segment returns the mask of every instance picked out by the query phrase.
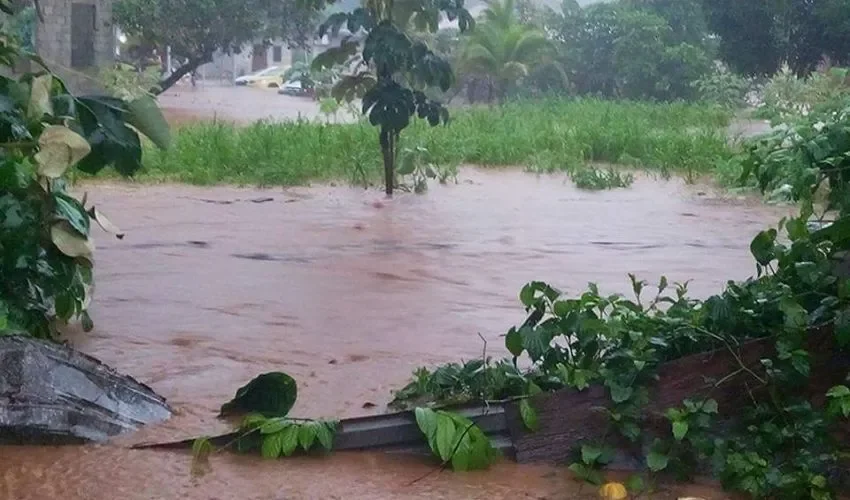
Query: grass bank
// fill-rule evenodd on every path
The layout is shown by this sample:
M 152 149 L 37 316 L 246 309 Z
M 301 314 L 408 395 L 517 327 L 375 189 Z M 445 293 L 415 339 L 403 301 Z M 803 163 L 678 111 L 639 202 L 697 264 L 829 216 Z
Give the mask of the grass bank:
M 657 104 L 587 100 L 579 101 L 548 100 L 512 103 L 496 108 L 480 108 L 455 111 L 450 125 L 431 128 L 418 119 L 402 136 L 403 147 L 424 146 L 435 163 L 456 165 L 470 163 L 491 166 L 523 165 L 535 170 L 565 170 L 586 162 L 621 163 L 644 168 L 700 174 L 711 173 L 718 159 L 729 157 L 725 131 L 731 116 L 711 107 L 682 104 Z M 175 132 L 174 145 L 169 151 L 146 150 L 141 181 L 173 181 L 200 184 L 300 185 L 313 181 L 378 179 L 380 174 L 377 129 L 366 123 L 341 125 L 304 122 L 276 123 L 258 123 L 245 127 L 224 123 L 205 122 L 182 126 Z

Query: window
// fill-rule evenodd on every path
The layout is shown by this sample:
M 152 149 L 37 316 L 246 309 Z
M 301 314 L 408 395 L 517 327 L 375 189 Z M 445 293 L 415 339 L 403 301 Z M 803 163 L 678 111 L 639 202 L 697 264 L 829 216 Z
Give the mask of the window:
M 87 68 L 95 66 L 95 41 L 96 19 L 96 7 L 92 4 L 72 3 L 71 8 L 71 68 Z
M 273 62 L 277 63 L 282 62 L 282 46 L 274 46 L 273 49 Z

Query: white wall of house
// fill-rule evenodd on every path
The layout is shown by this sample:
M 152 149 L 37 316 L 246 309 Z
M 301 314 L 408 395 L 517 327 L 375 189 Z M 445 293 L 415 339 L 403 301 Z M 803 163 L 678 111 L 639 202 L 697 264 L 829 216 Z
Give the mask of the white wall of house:
M 236 77 L 254 72 L 254 46 L 246 45 L 239 54 L 230 54 L 218 53 L 213 58 L 213 62 L 205 65 L 198 71 L 204 78 L 211 79 L 222 78 L 228 75 Z M 260 69 L 272 66 L 288 66 L 295 62 L 294 58 L 304 51 L 292 51 L 284 41 L 276 41 L 266 47 L 265 60 Z M 327 35 L 320 39 L 314 40 L 311 46 L 312 54 L 318 54 L 339 41 L 329 39 Z

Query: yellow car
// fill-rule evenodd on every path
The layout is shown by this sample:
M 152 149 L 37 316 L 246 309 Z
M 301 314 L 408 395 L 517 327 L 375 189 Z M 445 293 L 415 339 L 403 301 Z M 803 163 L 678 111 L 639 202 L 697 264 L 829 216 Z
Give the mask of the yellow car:
M 279 66 L 271 66 L 271 67 L 246 75 L 239 77 L 234 80 L 235 85 L 252 86 L 262 88 L 279 88 L 283 82 L 283 76 L 289 67 Z

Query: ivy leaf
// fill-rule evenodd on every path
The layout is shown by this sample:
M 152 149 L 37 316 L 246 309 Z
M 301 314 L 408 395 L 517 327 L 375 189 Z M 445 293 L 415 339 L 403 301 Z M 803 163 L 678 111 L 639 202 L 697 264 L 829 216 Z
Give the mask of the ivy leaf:
M 281 453 L 285 456 L 290 456 L 294 452 L 298 445 L 299 441 L 300 425 L 292 424 L 279 433 L 281 436 Z
M 67 127 L 56 125 L 46 127 L 39 138 L 39 151 L 34 157 L 37 162 L 37 174 L 50 178 L 57 178 L 63 175 L 68 168 L 76 164 L 91 152 L 91 147 L 86 139 Z
M 594 469 L 582 463 L 573 463 L 567 468 L 571 471 L 580 479 L 586 482 L 596 485 L 600 485 L 603 483 L 604 479 L 600 471 Z
M 669 461 L 669 457 L 665 454 L 655 451 L 651 451 L 647 456 L 647 465 L 652 472 L 658 472 L 667 468 Z
M 52 105 L 50 97 L 50 93 L 53 83 L 53 77 L 50 73 L 36 77 L 32 79 L 29 104 L 27 110 L 27 118 L 32 121 L 36 121 L 41 120 L 47 114 L 52 114 Z
M 274 434 L 268 434 L 263 437 L 261 449 L 261 454 L 263 458 L 272 459 L 278 458 L 281 454 L 282 446 L 283 432 L 279 432 Z
M 709 400 L 704 401 L 701 408 L 702 412 L 709 414 L 717 414 L 719 409 L 718 408 L 718 404 L 716 400 L 712 399 L 707 399 Z
M 436 436 L 437 452 L 442 461 L 447 461 L 451 457 L 455 443 L 455 437 L 456 433 L 455 422 L 449 417 L 443 414 L 438 414 Z
M 826 394 L 829 398 L 839 398 L 846 397 L 850 396 L 850 388 L 844 385 L 838 385 L 840 386 L 835 386 L 830 389 Z
M 89 237 L 80 236 L 67 221 L 62 221 L 50 227 L 51 240 L 62 253 L 71 257 L 82 257 L 90 260 L 94 250 L 94 245 Z
M 588 465 L 594 465 L 597 461 L 603 454 L 603 449 L 597 446 L 589 445 L 582 445 L 581 448 L 582 461 Z
M 90 221 L 89 216 L 80 202 L 74 198 L 63 193 L 55 193 L 53 195 L 57 216 L 67 221 L 71 227 L 77 231 L 81 237 L 88 237 L 90 229 Z
M 611 395 L 612 400 L 616 403 L 622 403 L 628 400 L 632 397 L 634 391 L 632 387 L 622 386 L 618 384 L 614 383 L 609 383 L 609 387 Z
M 689 426 L 688 422 L 682 420 L 678 420 L 673 422 L 672 426 L 672 430 L 674 438 L 678 441 L 682 441 L 688 432 Z
M 808 377 L 810 372 L 810 365 L 808 357 L 808 352 L 802 349 L 798 349 L 791 353 L 791 361 L 792 365 L 797 372 L 805 377 Z
M 539 422 L 537 412 L 531 405 L 527 399 L 522 399 L 519 404 L 519 411 L 523 422 L 528 431 L 535 432 L 539 429 Z
M 304 451 L 310 451 L 310 450 L 317 438 L 317 426 L 322 425 L 321 423 L 309 422 L 299 427 L 298 440 L 301 447 Z

